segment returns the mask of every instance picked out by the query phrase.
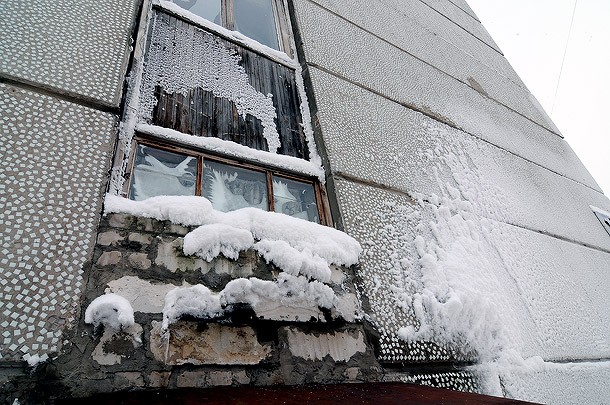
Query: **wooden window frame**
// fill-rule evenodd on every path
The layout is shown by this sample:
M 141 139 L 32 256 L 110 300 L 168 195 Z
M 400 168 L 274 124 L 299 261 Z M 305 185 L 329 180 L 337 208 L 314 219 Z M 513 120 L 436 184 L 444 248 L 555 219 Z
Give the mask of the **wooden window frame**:
M 271 4 L 276 31 L 279 49 L 278 50 L 292 56 L 289 28 L 287 22 L 288 15 L 286 6 L 283 0 L 269 0 Z M 235 0 L 220 0 L 221 20 L 221 27 L 234 31 L 235 30 L 233 6 Z M 242 33 L 241 35 L 248 36 Z
M 124 195 L 129 196 L 131 191 L 133 171 L 138 146 L 143 145 L 171 152 L 195 157 L 197 161 L 197 181 L 195 195 L 202 196 L 203 174 L 203 166 L 206 159 L 216 162 L 265 174 L 268 197 L 268 212 L 275 212 L 273 189 L 273 180 L 274 176 L 309 184 L 313 186 L 320 224 L 327 226 L 333 226 L 327 196 L 324 188 L 316 178 L 301 175 L 262 164 L 258 164 L 239 159 L 232 158 L 185 145 L 170 143 L 137 134 L 133 140 L 128 166 L 125 176 L 127 180 L 125 184 Z

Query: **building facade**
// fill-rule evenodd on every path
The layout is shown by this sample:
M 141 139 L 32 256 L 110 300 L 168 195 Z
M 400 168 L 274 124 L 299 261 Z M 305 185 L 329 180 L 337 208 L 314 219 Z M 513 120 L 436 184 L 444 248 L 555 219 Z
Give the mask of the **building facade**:
M 405 382 L 539 402 L 574 403 L 608 401 L 610 368 L 610 276 L 610 203 L 502 54 L 464 0 L 386 0 L 344 2 L 327 0 L 222 0 L 16 1 L 0 4 L 0 97 L 1 135 L 0 290 L 2 294 L 0 364 L 3 401 L 32 403 L 118 392 L 237 386 Z

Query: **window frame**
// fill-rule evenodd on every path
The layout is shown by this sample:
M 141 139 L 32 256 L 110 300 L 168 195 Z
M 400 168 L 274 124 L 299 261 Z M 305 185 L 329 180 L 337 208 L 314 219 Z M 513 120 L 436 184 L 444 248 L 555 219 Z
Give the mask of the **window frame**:
M 133 139 L 129 160 L 125 176 L 124 196 L 130 198 L 133 173 L 138 146 L 143 145 L 166 151 L 195 157 L 197 161 L 197 170 L 195 196 L 203 196 L 203 167 L 205 159 L 216 162 L 265 174 L 267 193 L 268 212 L 275 212 L 275 207 L 273 189 L 273 182 L 274 176 L 312 185 L 314 190 L 315 200 L 321 225 L 332 226 L 332 221 L 327 196 L 324 188 L 316 178 L 276 168 L 269 165 L 253 163 L 243 159 L 227 157 L 217 153 L 210 152 L 200 148 L 159 139 L 139 133 L 136 133 Z
M 292 51 L 290 34 L 290 30 L 287 24 L 288 13 L 284 0 L 270 0 L 276 31 L 278 46 L 277 50 L 285 53 L 292 57 Z M 233 10 L 233 5 L 235 0 L 220 0 L 221 20 L 220 25 L 186 9 L 184 10 L 198 17 L 203 18 L 213 24 L 232 31 L 235 31 L 235 18 Z M 239 31 L 236 31 L 248 38 L 256 40 Z M 275 50 L 267 44 L 261 44 Z M 179 3 L 174 3 L 179 7 Z

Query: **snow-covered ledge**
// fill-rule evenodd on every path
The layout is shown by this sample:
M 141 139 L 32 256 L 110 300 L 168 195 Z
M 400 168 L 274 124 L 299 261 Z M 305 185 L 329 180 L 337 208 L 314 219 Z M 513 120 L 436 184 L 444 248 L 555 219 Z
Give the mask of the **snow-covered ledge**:
M 105 214 L 119 213 L 165 221 L 190 227 L 191 231 L 185 234 L 181 249 L 186 256 L 196 256 L 210 263 L 220 255 L 231 260 L 237 260 L 241 252 L 250 250 L 281 271 L 270 280 L 265 280 L 255 277 L 238 277 L 227 283 L 221 291 L 213 292 L 206 286 L 201 284 L 178 287 L 166 293 L 163 311 L 163 330 L 186 314 L 201 319 L 223 318 L 235 304 L 248 304 L 260 319 L 291 321 L 325 320 L 324 311 L 329 311 L 333 319 L 340 318 L 353 323 L 360 315 L 359 303 L 354 294 L 346 293 L 331 280 L 338 267 L 356 265 L 362 249 L 356 240 L 344 233 L 335 229 L 285 215 L 253 208 L 246 208 L 226 213 L 214 210 L 211 203 L 203 197 L 187 196 L 160 196 L 141 201 L 135 201 L 109 194 L 105 200 Z

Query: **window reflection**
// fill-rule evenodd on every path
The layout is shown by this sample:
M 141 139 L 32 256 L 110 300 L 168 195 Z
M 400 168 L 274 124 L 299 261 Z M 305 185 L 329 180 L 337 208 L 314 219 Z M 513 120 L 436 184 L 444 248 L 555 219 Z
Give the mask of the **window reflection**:
M 276 27 L 274 13 L 271 0 L 234 0 L 233 4 L 234 24 L 234 29 L 251 38 L 263 44 L 275 49 L 279 49 L 278 37 Z
M 195 157 L 171 152 L 143 145 L 138 145 L 131 179 L 130 198 L 136 200 L 142 200 L 151 197 L 162 195 L 196 195 L 197 160 Z
M 281 177 L 275 176 L 273 180 L 273 194 L 275 211 L 299 218 L 318 223 L 320 222 L 314 189 L 312 184 L 297 181 Z
M 213 207 L 217 210 L 225 212 L 247 207 L 256 207 L 264 210 L 268 210 L 268 202 L 266 181 L 266 177 L 265 173 L 232 166 L 208 160 L 204 164 L 203 187 L 203 196 L 212 202 Z
M 238 31 L 246 36 L 274 49 L 280 49 L 277 29 L 273 6 L 273 0 L 171 0 L 177 5 L 195 14 L 224 27 L 229 29 Z M 229 15 L 222 16 L 223 10 Z
M 193 13 L 217 24 L 222 26 L 221 9 L 221 0 L 171 0 L 176 4 L 181 7 Z

